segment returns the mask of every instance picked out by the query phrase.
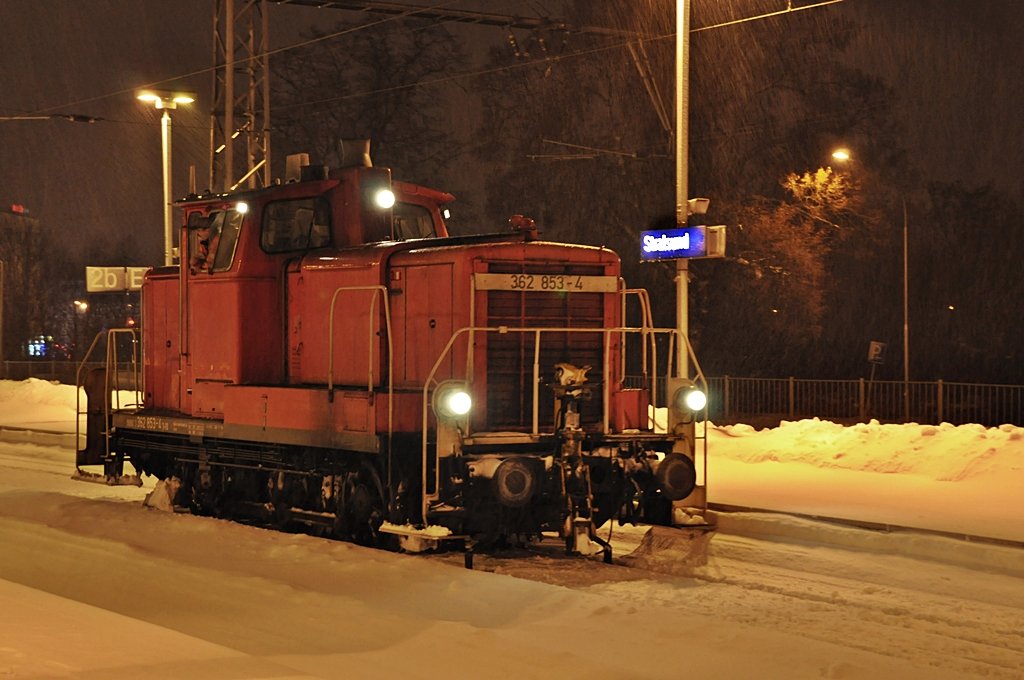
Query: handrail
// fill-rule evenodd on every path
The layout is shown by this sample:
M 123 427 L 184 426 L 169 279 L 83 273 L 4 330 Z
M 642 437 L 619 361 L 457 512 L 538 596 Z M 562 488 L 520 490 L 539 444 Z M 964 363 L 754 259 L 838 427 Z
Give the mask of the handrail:
M 645 384 L 648 379 L 648 342 L 650 346 L 651 366 L 650 389 L 652 404 L 654 408 L 658 408 L 657 397 L 658 393 L 657 384 L 658 379 L 657 362 L 657 353 L 654 335 L 644 330 L 641 334 L 641 369 Z M 641 324 L 644 329 L 650 329 L 654 328 L 652 308 L 648 289 L 639 288 L 631 289 L 625 287 L 620 291 L 622 302 L 622 314 L 621 319 L 626 320 L 626 306 L 629 295 L 636 295 L 640 306 L 641 314 Z M 627 353 L 624 347 L 620 358 L 622 363 L 621 378 L 626 375 L 625 365 Z M 648 426 L 653 428 L 654 422 L 653 412 L 648 417 Z M 672 358 L 674 347 L 674 338 L 672 338 L 668 356 Z M 625 333 L 622 340 L 625 346 Z
M 389 391 L 391 390 L 392 363 L 393 355 L 390 307 L 387 300 L 387 287 L 380 285 L 374 286 L 349 286 L 336 288 L 332 295 L 329 312 L 328 341 L 328 388 L 329 394 L 333 399 L 334 385 L 333 376 L 334 354 L 334 322 L 336 303 L 341 292 L 373 291 L 374 294 L 370 301 L 369 320 L 368 354 L 368 390 L 371 395 L 374 391 L 373 372 L 374 338 L 374 313 L 378 296 L 383 295 L 385 301 L 383 305 L 388 347 Z
M 103 433 L 105 446 L 104 452 L 106 460 L 111 456 L 110 441 L 109 417 L 111 413 L 111 391 L 114 392 L 115 400 L 114 409 L 119 410 L 130 407 L 139 408 L 138 395 L 140 388 L 140 372 L 138 358 L 138 331 L 133 328 L 113 328 L 106 331 L 104 383 L 104 402 L 103 407 L 104 421 L 107 425 Z M 131 342 L 132 391 L 136 396 L 136 403 L 122 405 L 117 375 L 120 362 L 118 356 L 118 345 L 116 340 L 119 335 L 128 335 Z M 96 335 L 79 364 L 76 373 L 76 453 L 81 434 L 81 417 L 83 413 L 81 409 L 82 379 L 82 372 L 88 363 L 91 356 L 104 333 L 100 332 Z M 111 366 L 114 367 L 114 384 L 111 385 Z M 84 415 L 88 416 L 87 410 Z
M 604 337 L 603 375 L 610 376 L 609 367 L 611 337 L 616 334 L 638 333 L 645 335 L 667 334 L 671 340 L 679 332 L 673 328 L 655 328 L 644 325 L 640 327 L 595 328 L 476 326 L 466 326 L 454 331 L 435 361 L 424 382 L 422 392 L 421 465 L 422 503 L 422 517 L 426 520 L 430 502 L 438 497 L 440 486 L 440 465 L 434 465 L 433 493 L 428 493 L 427 474 L 429 458 L 429 432 L 430 390 L 438 384 L 437 373 L 459 338 L 464 335 L 472 337 L 477 333 L 534 333 L 533 394 L 531 436 L 539 436 L 539 357 L 542 333 L 556 334 L 599 333 Z M 602 433 L 609 434 L 610 402 L 611 385 L 607 379 L 603 381 Z M 706 381 L 694 356 L 692 345 L 684 339 L 686 349 L 696 371 L 695 380 L 706 390 Z M 471 382 L 473 375 L 466 375 L 466 383 Z
M 385 317 L 385 330 L 387 338 L 388 409 L 388 459 L 387 472 L 389 489 L 391 487 L 393 422 L 394 406 L 393 334 L 387 286 L 379 285 L 372 286 L 352 286 L 336 288 L 332 296 L 329 313 L 328 344 L 328 400 L 333 402 L 334 388 L 333 372 L 334 358 L 334 321 L 336 302 L 341 292 L 373 291 L 373 295 L 370 302 L 369 317 L 368 354 L 368 395 L 372 399 L 374 392 L 373 358 L 374 352 L 375 307 L 379 296 L 383 299 L 382 307 Z

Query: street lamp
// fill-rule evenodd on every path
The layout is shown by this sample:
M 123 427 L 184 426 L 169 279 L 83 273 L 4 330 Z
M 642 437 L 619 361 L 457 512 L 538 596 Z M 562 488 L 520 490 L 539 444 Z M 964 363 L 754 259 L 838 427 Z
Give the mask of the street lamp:
M 676 0 L 675 73 L 675 149 L 676 221 L 678 226 L 686 226 L 688 216 L 688 145 L 690 0 Z M 677 331 L 679 335 L 677 351 L 677 367 L 681 377 L 687 377 L 689 373 L 687 349 L 685 345 L 688 334 L 688 287 L 689 275 L 688 260 L 682 258 L 676 260 Z
M 903 273 L 903 367 L 904 371 L 903 382 L 903 394 L 904 422 L 910 422 L 909 375 L 909 287 L 908 264 L 908 217 L 906 201 L 904 197 L 902 201 L 903 221 Z M 852 156 L 848 149 L 841 148 L 835 150 L 832 154 L 833 159 L 843 162 L 850 160 Z
M 0 379 L 5 376 L 4 337 L 4 310 L 5 280 L 5 270 L 6 264 L 4 260 L 0 260 Z
M 84 316 L 88 310 L 89 306 L 88 302 L 76 299 L 72 302 L 75 309 L 73 317 L 73 331 L 74 339 L 73 339 L 75 350 L 74 354 L 76 358 L 80 358 L 79 349 L 82 345 L 79 330 L 79 316 Z
M 163 177 L 164 225 L 164 265 L 170 265 L 174 264 L 171 176 L 171 118 L 168 111 L 177 108 L 178 104 L 186 104 L 194 102 L 196 95 L 192 92 L 150 89 L 136 90 L 136 97 L 141 101 L 153 104 L 157 110 L 162 110 L 161 127 Z

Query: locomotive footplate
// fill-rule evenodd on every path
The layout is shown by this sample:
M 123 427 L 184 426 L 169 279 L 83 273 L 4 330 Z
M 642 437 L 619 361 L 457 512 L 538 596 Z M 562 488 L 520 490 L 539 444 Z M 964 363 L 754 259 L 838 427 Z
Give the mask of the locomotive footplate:
M 450 530 L 443 526 L 431 525 L 422 528 L 418 528 L 411 525 L 400 525 L 384 522 L 377 531 L 398 537 L 400 549 L 406 552 L 416 553 L 442 549 L 446 544 L 455 544 L 462 552 L 466 553 L 466 568 L 472 568 L 472 542 L 469 536 L 464 534 L 452 534 Z

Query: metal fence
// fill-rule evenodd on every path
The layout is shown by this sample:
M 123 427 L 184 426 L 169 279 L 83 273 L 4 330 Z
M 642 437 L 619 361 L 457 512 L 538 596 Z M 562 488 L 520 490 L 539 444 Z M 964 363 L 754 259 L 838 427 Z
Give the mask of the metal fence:
M 797 420 L 816 417 L 842 423 L 864 422 L 873 419 L 883 422 L 905 422 L 908 413 L 910 422 L 933 424 L 944 422 L 955 424 L 976 423 L 991 427 L 1006 424 L 1024 425 L 1024 386 L 933 381 L 912 381 L 906 384 L 907 403 L 904 399 L 904 383 L 900 381 L 828 380 L 793 378 L 746 378 L 725 376 L 708 378 L 709 398 L 709 418 L 717 424 L 746 423 L 759 426 L 773 426 L 784 420 Z M 13 381 L 32 377 L 74 384 L 78 363 L 66 361 L 37 360 L 20 362 L 4 362 L 0 376 Z M 628 378 L 626 384 L 642 385 L 642 378 Z M 666 395 L 660 394 L 657 403 L 666 404 Z M 130 367 L 125 365 L 117 373 L 130 373 Z M 90 366 L 103 367 L 102 362 Z
M 992 384 L 958 383 L 941 381 L 910 381 L 823 380 L 788 378 L 741 378 L 726 376 L 709 379 L 709 418 L 716 423 L 748 422 L 756 425 L 776 424 L 782 420 L 794 420 L 817 417 L 838 422 L 864 422 L 873 419 L 883 422 L 913 422 L 935 424 L 946 422 L 954 424 L 976 423 L 991 427 L 1009 423 L 1024 425 L 1024 386 Z
M 74 385 L 80 363 L 66 360 L 34 360 L 30 361 L 14 361 L 4 362 L 0 367 L 0 379 L 15 380 L 24 380 L 30 378 L 34 378 Z M 118 389 L 134 389 L 133 375 L 136 367 L 129 362 L 119 362 L 112 384 Z M 106 367 L 105 362 L 87 362 L 83 367 L 83 375 L 91 369 L 101 369 Z

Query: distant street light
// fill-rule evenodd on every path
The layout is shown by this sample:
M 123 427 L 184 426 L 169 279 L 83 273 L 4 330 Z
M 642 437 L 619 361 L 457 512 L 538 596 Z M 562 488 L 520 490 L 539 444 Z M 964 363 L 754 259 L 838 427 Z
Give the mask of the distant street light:
M 194 102 L 196 96 L 194 92 L 148 89 L 136 91 L 137 99 L 154 105 L 157 110 L 162 110 L 161 127 L 163 177 L 164 225 L 164 265 L 174 265 L 173 236 L 173 223 L 171 177 L 171 118 L 168 110 L 177 108 L 178 104 L 188 104 Z
M 903 394 L 904 422 L 910 422 L 909 375 L 909 294 L 908 255 L 908 218 L 905 197 L 902 201 L 903 219 L 903 367 L 904 371 L 903 384 Z M 852 156 L 849 150 L 841 148 L 836 150 L 831 154 L 833 159 L 843 162 L 850 160 Z
M 73 330 L 74 358 L 79 358 L 78 352 L 82 345 L 79 330 L 79 325 L 78 316 L 84 316 L 88 310 L 89 306 L 88 302 L 75 299 L 73 303 L 75 310 L 73 317 Z

